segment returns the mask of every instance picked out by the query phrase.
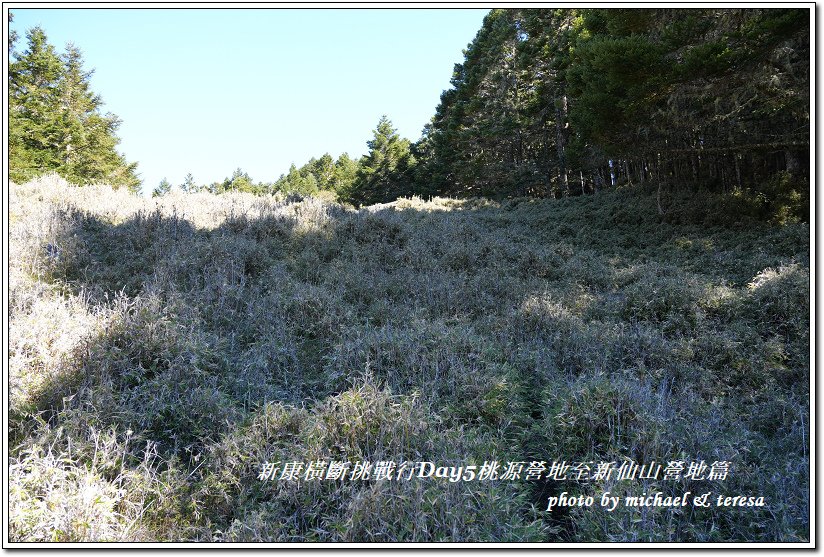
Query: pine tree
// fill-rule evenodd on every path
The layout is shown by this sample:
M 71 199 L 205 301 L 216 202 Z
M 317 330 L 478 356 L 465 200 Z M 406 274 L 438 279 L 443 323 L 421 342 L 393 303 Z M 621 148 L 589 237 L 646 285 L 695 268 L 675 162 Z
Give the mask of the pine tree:
M 280 176 L 278 180 L 268 188 L 271 192 L 297 193 L 303 195 L 312 195 L 322 191 L 328 191 L 333 193 L 339 198 L 343 199 L 346 192 L 350 191 L 358 169 L 358 163 L 344 153 L 335 160 L 327 153 L 318 159 L 314 157 L 298 169 L 295 164 L 291 165 L 288 173 Z
M 225 185 L 224 190 L 238 192 L 255 192 L 254 183 L 250 175 L 238 167 L 234 172 L 232 176 Z
M 326 153 L 314 162 L 309 170 L 315 177 L 317 184 L 317 188 L 320 190 L 330 190 L 334 188 L 335 169 L 334 160 L 329 153 Z
M 161 181 L 158 186 L 156 186 L 152 193 L 152 197 L 161 197 L 167 194 L 171 191 L 172 187 L 171 183 L 164 177 Z
M 41 28 L 35 27 L 27 33 L 28 49 L 9 64 L 10 79 L 9 84 L 9 160 L 11 179 L 20 182 L 26 181 L 40 173 L 58 169 L 62 165 L 56 148 L 60 143 L 61 134 L 59 116 L 60 95 L 58 88 L 63 70 L 61 61 L 53 46 L 48 44 L 46 36 Z
M 273 191 L 279 191 L 283 193 L 296 193 L 302 195 L 311 195 L 318 192 L 318 180 L 312 172 L 318 162 L 312 158 L 306 165 L 298 169 L 294 163 L 290 167 L 288 174 L 281 176 L 273 187 Z
M 73 45 L 69 44 L 63 57 L 64 74 L 59 87 L 61 99 L 62 133 L 61 150 L 62 164 L 59 172 L 70 181 L 77 183 L 107 182 L 113 185 L 136 188 L 139 184 L 134 173 L 137 164 L 127 164 L 122 156 L 115 150 L 119 140 L 115 134 L 122 121 L 112 114 L 101 114 L 102 99 L 90 90 L 90 79 L 93 72 L 83 70 L 82 53 Z
M 373 139 L 367 142 L 370 152 L 361 159 L 354 183 L 346 194 L 347 200 L 359 205 L 364 205 L 391 201 L 401 196 L 413 192 L 412 172 L 415 162 L 410 150 L 410 142 L 400 137 L 392 126 L 391 121 L 384 114 L 373 133 Z
M 490 11 L 460 64 L 455 64 L 450 89 L 443 93 L 434 117 L 414 151 L 420 161 L 416 175 L 421 193 L 498 196 L 529 195 L 566 195 L 589 192 L 622 183 L 711 188 L 758 187 L 780 172 L 800 181 L 809 144 L 809 13 L 802 9 L 747 8 L 631 9 L 498 9 Z
M 10 27 L 13 21 L 13 14 L 10 10 L 8 13 L 8 24 L 9 30 L 8 41 L 8 53 L 10 58 L 15 46 L 18 36 L 17 32 Z
M 188 172 L 183 182 L 180 186 L 181 191 L 185 193 L 193 193 L 197 191 L 198 187 L 195 182 L 192 174 Z
M 263 184 L 256 184 L 249 174 L 244 171 L 240 168 L 237 168 L 230 177 L 225 178 L 222 182 L 214 182 L 210 185 L 206 187 L 206 190 L 214 194 L 221 194 L 227 192 L 243 192 L 257 194 L 263 193 L 265 188 Z
M 335 162 L 333 184 L 333 190 L 337 193 L 339 197 L 342 197 L 343 193 L 351 190 L 352 185 L 356 179 L 358 168 L 358 162 L 350 158 L 348 153 L 342 153 Z
M 10 126 L 10 169 L 12 180 L 24 181 L 44 172 L 55 171 L 68 180 L 78 184 L 107 183 L 115 187 L 124 186 L 135 192 L 139 189 L 140 182 L 135 173 L 136 163 L 129 163 L 115 150 L 119 140 L 115 134 L 121 122 L 114 114 L 101 114 L 102 99 L 90 90 L 91 71 L 84 71 L 82 55 L 79 49 L 69 43 L 63 56 L 58 55 L 41 28 L 35 27 L 27 33 L 28 49 L 21 54 L 16 54 L 9 68 Z

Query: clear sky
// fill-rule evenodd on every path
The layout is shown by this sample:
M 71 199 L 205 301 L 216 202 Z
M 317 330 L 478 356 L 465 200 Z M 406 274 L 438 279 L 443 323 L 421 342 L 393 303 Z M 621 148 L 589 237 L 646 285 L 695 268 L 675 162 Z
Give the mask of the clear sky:
M 240 167 L 258 181 L 274 181 L 294 163 L 298 166 L 328 151 L 334 158 L 345 151 L 354 158 L 364 154 L 381 114 L 387 114 L 401 135 L 415 141 L 434 113 L 442 91 L 448 88 L 454 64 L 463 61 L 463 51 L 479 29 L 487 10 L 469 9 L 26 9 L 13 9 L 13 29 L 19 33 L 17 50 L 25 50 L 25 31 L 39 24 L 60 53 L 70 41 L 83 51 L 86 69 L 94 69 L 92 88 L 105 102 L 103 109 L 121 117 L 119 149 L 131 163 L 136 161 L 145 192 L 150 191 L 164 178 L 179 185 L 190 171 L 198 184 L 221 180 Z

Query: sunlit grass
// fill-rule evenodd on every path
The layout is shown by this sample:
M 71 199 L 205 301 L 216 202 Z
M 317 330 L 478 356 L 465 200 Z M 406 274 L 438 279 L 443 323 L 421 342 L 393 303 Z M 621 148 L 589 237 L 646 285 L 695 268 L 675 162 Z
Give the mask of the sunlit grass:
M 10 227 L 10 537 L 16 541 L 793 541 L 809 538 L 809 225 L 757 223 L 708 226 L 704 219 L 659 217 L 654 196 L 627 189 L 574 199 L 493 201 L 413 198 L 358 210 L 326 200 L 180 193 L 146 200 L 107 187 L 73 187 L 53 176 L 11 186 Z M 256 478 L 262 461 L 367 460 L 425 460 L 458 465 L 495 460 L 623 460 L 731 460 L 733 473 L 707 490 L 767 497 L 766 509 L 703 509 L 688 513 L 624 509 L 608 514 L 587 508 L 552 514 L 544 511 L 548 495 L 699 490 L 688 482 L 632 484 L 560 482 L 262 482 Z

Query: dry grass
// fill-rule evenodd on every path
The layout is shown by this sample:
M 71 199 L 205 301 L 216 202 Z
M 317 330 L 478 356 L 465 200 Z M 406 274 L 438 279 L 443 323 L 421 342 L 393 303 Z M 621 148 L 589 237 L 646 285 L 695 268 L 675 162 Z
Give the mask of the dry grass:
M 629 189 L 562 201 L 408 200 L 359 210 L 314 198 L 297 201 L 244 195 L 174 194 L 150 201 L 101 186 L 78 188 L 49 176 L 10 189 L 10 339 L 11 537 L 13 541 L 799 541 L 809 538 L 809 226 L 714 226 L 660 221 L 653 197 Z M 731 460 L 733 472 L 725 482 L 689 483 L 506 482 L 261 482 L 256 478 L 261 461 L 422 460 L 458 465 L 494 460 L 643 461 L 680 459 Z M 701 490 L 766 496 L 769 505 L 761 509 L 698 509 L 689 512 L 585 509 L 546 513 L 546 496 L 563 492 L 590 494 Z

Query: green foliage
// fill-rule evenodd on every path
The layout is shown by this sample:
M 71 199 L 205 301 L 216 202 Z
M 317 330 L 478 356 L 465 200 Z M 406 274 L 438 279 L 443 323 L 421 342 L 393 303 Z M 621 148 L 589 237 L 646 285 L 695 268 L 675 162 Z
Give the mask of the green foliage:
M 167 194 L 171 191 L 172 187 L 171 183 L 164 177 L 159 184 L 152 192 L 152 197 L 160 197 Z
M 370 152 L 361 159 L 353 183 L 341 191 L 342 198 L 357 205 L 366 205 L 391 201 L 396 199 L 411 190 L 411 182 L 415 160 L 410 150 L 410 142 L 400 137 L 392 126 L 391 121 L 384 114 L 373 132 L 373 139 L 367 142 Z
M 21 182 L 43 173 L 54 171 L 77 184 L 105 183 L 137 192 L 140 183 L 135 173 L 136 163 L 129 163 L 115 150 L 119 140 L 115 134 L 121 122 L 115 115 L 101 113 L 102 99 L 90 90 L 90 79 L 92 72 L 84 71 L 81 51 L 71 44 L 67 45 L 65 54 L 59 56 L 41 28 L 35 27 L 27 33 L 28 49 L 22 53 L 15 53 L 9 67 L 9 150 L 11 179 Z
M 271 186 L 263 183 L 256 184 L 250 176 L 240 168 L 237 168 L 230 177 L 225 178 L 222 182 L 215 182 L 208 186 L 207 190 L 215 194 L 230 192 L 241 192 L 258 194 L 267 193 L 271 190 Z
M 328 192 L 335 198 L 350 190 L 358 168 L 358 163 L 350 158 L 347 153 L 342 153 L 336 161 L 327 153 L 318 159 L 313 158 L 299 169 L 293 163 L 287 175 L 282 175 L 272 186 L 272 191 L 286 194 L 309 195 L 317 195 L 321 192 Z
M 199 186 L 195 183 L 193 175 L 189 172 L 184 179 L 184 182 L 179 186 L 181 190 L 185 193 L 193 193 L 199 190 Z
M 798 197 L 807 198 L 809 189 L 806 154 L 809 150 L 809 13 L 803 9 L 670 9 L 521 9 L 491 10 L 452 76 L 452 89 L 444 91 L 432 122 L 417 146 L 419 193 L 516 198 L 525 195 L 555 197 L 589 193 L 617 185 L 640 183 L 689 193 L 707 189 L 726 194 L 735 188 L 769 196 L 767 185 L 784 172 L 792 176 Z M 776 212 L 793 219 L 793 209 Z
M 334 190 L 339 193 L 350 191 L 357 175 L 358 169 L 358 162 L 350 158 L 347 153 L 343 153 L 335 162 L 334 184 Z
M 630 147 L 638 148 L 636 137 L 623 137 L 619 130 L 649 119 L 653 101 L 667 65 L 659 48 L 649 38 L 633 34 L 625 37 L 598 37 L 584 42 L 575 52 L 574 62 L 567 73 L 571 92 L 576 98 L 570 118 L 580 136 L 579 143 L 591 143 L 599 145 L 609 156 L 624 154 Z
M 299 170 L 292 164 L 287 175 L 281 177 L 275 184 L 276 191 L 281 191 L 285 193 L 294 193 L 304 195 L 310 195 L 319 191 L 317 176 L 312 172 L 315 161 L 311 161 Z

